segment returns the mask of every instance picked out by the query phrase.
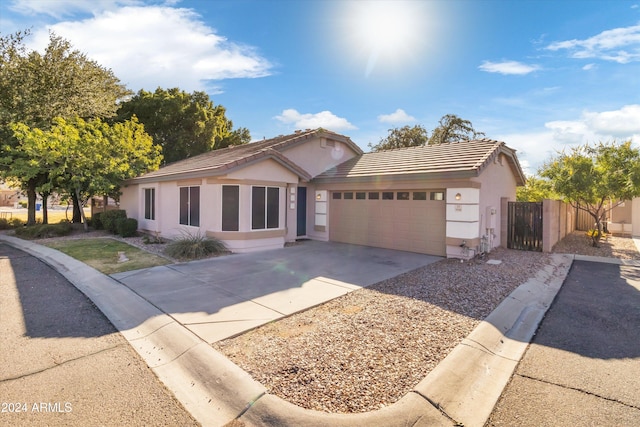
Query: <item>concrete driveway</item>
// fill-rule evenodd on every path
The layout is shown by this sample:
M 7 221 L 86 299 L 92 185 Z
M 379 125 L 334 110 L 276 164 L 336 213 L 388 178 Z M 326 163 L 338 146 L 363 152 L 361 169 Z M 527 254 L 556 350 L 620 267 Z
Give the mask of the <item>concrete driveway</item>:
M 443 259 L 439 257 L 399 251 L 329 242 L 306 241 L 287 248 L 244 254 L 237 254 L 193 262 L 176 264 L 120 273 L 111 276 L 172 317 L 209 344 L 232 336 L 279 318 L 322 303 L 347 293 Z

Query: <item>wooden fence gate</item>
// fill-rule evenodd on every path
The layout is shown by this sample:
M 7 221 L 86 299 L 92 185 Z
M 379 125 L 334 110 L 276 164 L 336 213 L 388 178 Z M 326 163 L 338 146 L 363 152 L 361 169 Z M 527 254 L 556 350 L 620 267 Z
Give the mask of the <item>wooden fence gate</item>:
M 542 251 L 543 219 L 543 202 L 508 202 L 508 226 L 507 247 L 511 249 L 515 249 L 531 251 Z

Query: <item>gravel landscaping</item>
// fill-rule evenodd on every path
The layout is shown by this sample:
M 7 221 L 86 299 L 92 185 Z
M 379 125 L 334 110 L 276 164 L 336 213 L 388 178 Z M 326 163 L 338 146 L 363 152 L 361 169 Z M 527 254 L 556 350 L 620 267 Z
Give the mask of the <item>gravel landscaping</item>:
M 215 343 L 214 347 L 249 373 L 273 394 L 304 408 L 335 413 L 354 413 L 375 410 L 396 402 L 419 382 L 513 290 L 550 262 L 548 254 L 501 249 L 495 249 L 487 258 L 502 261 L 497 265 L 487 264 L 485 259 L 461 263 L 456 260 L 444 260 L 351 293 L 322 305 L 269 324 L 234 338 Z M 603 256 L 615 256 L 640 259 L 632 239 L 612 236 L 598 248 L 590 248 L 584 233 L 575 233 L 556 246 L 556 252 Z
M 269 392 L 304 408 L 334 413 L 354 413 L 375 410 L 394 403 L 408 392 L 421 380 L 511 292 L 550 262 L 550 254 L 510 250 L 499 248 L 493 250 L 486 259 L 463 262 L 446 259 L 348 294 L 324 304 L 271 323 L 233 338 L 212 345 L 267 388 Z M 591 247 L 584 232 L 575 232 L 554 246 L 554 252 L 640 260 L 640 255 L 631 237 L 610 236 L 596 248 Z M 79 234 L 57 239 L 92 237 L 111 237 L 163 256 L 164 244 L 145 244 L 141 237 L 122 239 L 99 231 Z M 488 264 L 488 260 L 501 261 L 497 264 Z

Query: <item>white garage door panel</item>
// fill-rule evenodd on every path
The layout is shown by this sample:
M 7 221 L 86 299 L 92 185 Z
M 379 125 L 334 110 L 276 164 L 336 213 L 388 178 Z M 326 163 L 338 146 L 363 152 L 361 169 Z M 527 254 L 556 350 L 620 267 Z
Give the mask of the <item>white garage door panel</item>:
M 377 200 L 337 199 L 330 198 L 329 202 L 330 206 L 330 240 L 347 243 L 380 247 L 444 256 L 446 252 L 445 240 L 446 224 L 445 201 L 417 200 Z

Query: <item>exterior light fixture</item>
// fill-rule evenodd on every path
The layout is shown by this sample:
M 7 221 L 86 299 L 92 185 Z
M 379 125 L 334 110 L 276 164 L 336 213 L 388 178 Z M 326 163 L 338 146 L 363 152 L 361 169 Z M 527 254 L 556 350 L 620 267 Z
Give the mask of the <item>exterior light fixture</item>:
M 316 200 L 321 200 L 322 198 L 321 194 L 319 193 L 317 193 L 316 196 Z
M 455 195 L 455 199 L 459 201 L 460 199 L 461 201 L 461 195 L 462 194 L 458 193 Z

